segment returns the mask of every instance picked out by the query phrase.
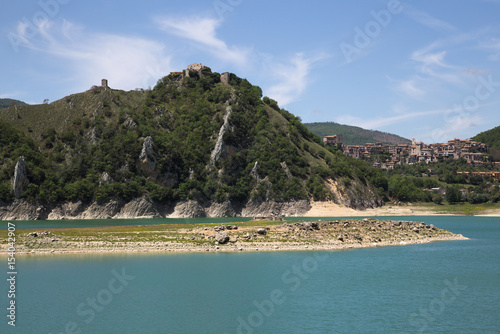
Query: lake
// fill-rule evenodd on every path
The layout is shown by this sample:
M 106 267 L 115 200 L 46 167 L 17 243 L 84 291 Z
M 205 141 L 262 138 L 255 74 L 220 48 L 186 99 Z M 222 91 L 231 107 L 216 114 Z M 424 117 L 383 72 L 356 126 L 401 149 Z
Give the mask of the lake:
M 329 251 L 313 251 L 192 254 L 17 256 L 16 305 L 16 328 L 7 325 L 8 285 L 5 278 L 0 285 L 4 314 L 0 333 L 296 333 L 500 333 L 500 218 L 481 217 L 434 216 L 430 217 L 391 217 L 397 219 L 421 221 L 462 234 L 471 240 L 438 242 L 427 244 Z M 7 278 L 7 259 L 2 257 L 4 274 Z

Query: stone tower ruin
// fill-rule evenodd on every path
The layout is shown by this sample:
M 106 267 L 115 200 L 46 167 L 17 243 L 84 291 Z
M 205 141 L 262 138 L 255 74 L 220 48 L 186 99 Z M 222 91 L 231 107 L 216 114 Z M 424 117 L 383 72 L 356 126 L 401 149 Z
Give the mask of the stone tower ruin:
M 221 83 L 225 84 L 229 84 L 230 80 L 230 73 L 226 72 L 222 74 L 221 75 L 220 79 Z

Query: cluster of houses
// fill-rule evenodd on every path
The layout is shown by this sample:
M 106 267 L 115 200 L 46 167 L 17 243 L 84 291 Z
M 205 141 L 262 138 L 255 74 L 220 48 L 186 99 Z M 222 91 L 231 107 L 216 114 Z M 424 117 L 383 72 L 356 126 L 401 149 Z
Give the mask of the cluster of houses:
M 500 172 L 457 172 L 457 174 L 462 175 L 463 175 L 467 178 L 471 177 L 472 176 L 478 176 L 482 178 L 486 178 L 488 177 L 494 180 L 500 180 Z
M 323 140 L 326 145 L 335 145 L 341 149 L 345 155 L 358 159 L 368 159 L 373 158 L 374 162 L 373 166 L 384 169 L 392 169 L 396 165 L 413 164 L 421 162 L 429 163 L 437 160 L 441 157 L 445 159 L 455 159 L 464 158 L 468 163 L 477 164 L 482 164 L 486 161 L 484 155 L 488 152 L 488 148 L 485 144 L 468 139 L 464 140 L 460 139 L 454 139 L 444 143 L 425 144 L 421 142 L 415 142 L 414 138 L 411 144 L 397 144 L 399 145 L 376 143 L 368 143 L 364 145 L 342 145 L 342 135 L 325 136 Z

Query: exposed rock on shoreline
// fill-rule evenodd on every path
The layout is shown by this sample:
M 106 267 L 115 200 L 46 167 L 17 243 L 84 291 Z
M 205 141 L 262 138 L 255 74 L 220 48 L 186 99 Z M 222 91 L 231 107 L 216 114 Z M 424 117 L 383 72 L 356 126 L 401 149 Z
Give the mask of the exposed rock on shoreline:
M 262 250 L 325 250 L 425 243 L 442 240 L 466 240 L 463 236 L 422 223 L 402 221 L 383 221 L 371 219 L 351 220 L 286 223 L 252 221 L 245 223 L 213 225 L 215 224 L 126 226 L 85 229 L 71 228 L 46 231 L 29 231 L 17 234 L 17 254 L 67 253 L 160 252 L 253 251 Z M 6 248 L 7 244 L 0 246 Z
M 270 201 L 262 202 L 250 201 L 244 204 L 231 202 L 227 200 L 221 203 L 213 202 L 198 202 L 193 200 L 176 202 L 158 203 L 143 197 L 128 202 L 112 200 L 106 203 L 99 203 L 66 202 L 50 205 L 22 200 L 16 200 L 10 204 L 0 203 L 0 220 L 52 220 L 75 219 L 150 218 L 188 218 L 211 217 L 231 217 L 272 216 L 302 216 L 310 210 L 310 204 L 307 200 L 284 202 Z

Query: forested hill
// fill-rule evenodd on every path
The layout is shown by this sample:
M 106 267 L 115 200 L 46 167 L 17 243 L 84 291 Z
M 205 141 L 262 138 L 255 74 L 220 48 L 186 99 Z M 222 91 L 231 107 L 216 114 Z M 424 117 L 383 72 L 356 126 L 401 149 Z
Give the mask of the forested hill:
M 471 139 L 478 142 L 485 143 L 489 148 L 493 148 L 499 150 L 500 150 L 500 126 L 495 127 L 495 128 L 482 132 L 478 134 L 472 138 Z
M 478 142 L 484 143 L 488 146 L 490 154 L 498 161 L 500 160 L 500 125 L 494 128 L 483 132 L 478 134 L 471 139 Z
M 335 123 L 336 122 L 319 122 L 315 123 L 306 123 L 304 124 L 310 131 L 319 136 L 322 137 L 329 135 L 334 135 L 339 134 L 343 136 L 343 145 L 363 145 L 366 143 L 373 143 L 380 142 L 390 144 L 411 144 L 411 140 L 396 135 L 374 130 L 367 130 L 359 127 Z
M 14 105 L 26 105 L 26 103 L 25 102 L 13 99 L 4 98 L 0 98 L 0 109 L 2 109 L 10 107 Z
M 351 159 L 338 152 L 322 147 L 320 138 L 312 133 L 291 113 L 279 107 L 276 101 L 263 96 L 260 88 L 233 74 L 227 74 L 222 84 L 220 74 L 204 69 L 171 74 L 161 79 L 151 91 L 124 91 L 103 87 L 95 87 L 85 92 L 71 95 L 49 104 L 17 106 L 0 111 L 0 201 L 9 202 L 14 200 L 16 192 L 12 193 L 12 179 L 19 198 L 44 203 L 57 203 L 63 201 L 77 201 L 103 203 L 113 200 L 128 201 L 141 197 L 159 203 L 192 200 L 202 203 L 239 203 L 271 201 L 320 200 L 330 199 L 352 207 L 361 208 L 381 204 L 380 197 L 371 182 L 377 173 L 364 162 Z M 25 176 L 14 176 L 16 163 L 20 174 L 25 170 Z

